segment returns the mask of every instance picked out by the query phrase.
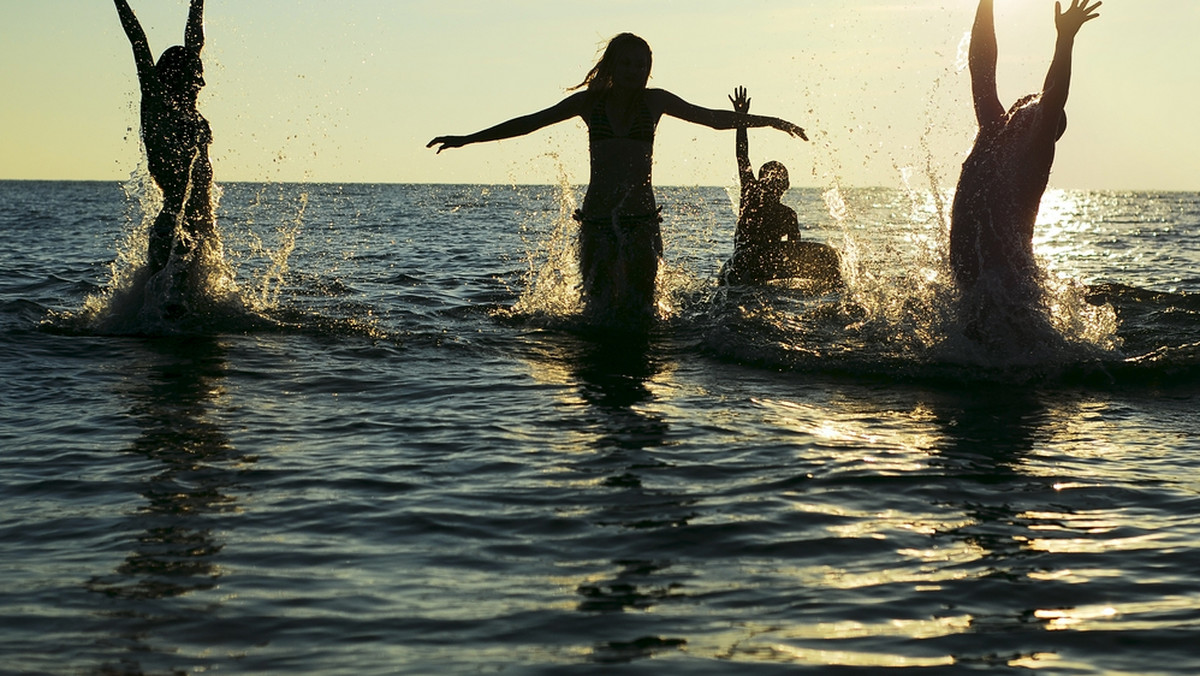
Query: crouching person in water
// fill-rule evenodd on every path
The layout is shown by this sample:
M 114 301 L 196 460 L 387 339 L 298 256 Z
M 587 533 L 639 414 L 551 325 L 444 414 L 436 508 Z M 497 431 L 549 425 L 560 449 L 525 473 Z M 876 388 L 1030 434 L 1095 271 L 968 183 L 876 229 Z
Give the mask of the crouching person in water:
M 114 0 L 123 27 L 132 46 L 141 92 L 141 137 L 146 150 L 151 177 L 162 193 L 162 207 L 151 228 L 147 256 L 147 271 L 151 279 L 170 266 L 172 302 L 176 302 L 184 284 L 196 285 L 195 273 L 202 262 L 201 247 L 218 247 L 212 204 L 213 174 L 208 152 L 212 137 L 208 122 L 197 110 L 198 93 L 204 85 L 201 51 L 204 45 L 203 0 L 191 0 L 183 46 L 171 46 L 155 62 L 146 36 L 127 0 Z
M 749 155 L 748 131 L 742 127 L 737 129 L 735 146 L 741 190 L 738 217 L 734 240 L 734 255 L 721 273 L 721 282 L 732 284 L 759 284 L 773 279 L 796 278 L 814 283 L 817 288 L 826 289 L 841 286 L 838 255 L 832 248 L 820 243 L 802 241 L 796 212 L 780 201 L 790 186 L 788 171 L 779 161 L 765 162 L 755 178 Z M 735 112 L 748 113 L 750 100 L 744 87 L 740 87 L 729 97 Z
M 549 108 L 504 122 L 467 136 L 438 136 L 427 145 L 440 151 L 469 144 L 517 137 L 578 116 L 588 128 L 590 155 L 590 178 L 583 204 L 575 218 L 580 222 L 579 261 L 586 314 L 594 321 L 622 325 L 642 323 L 655 315 L 655 286 L 659 260 L 662 254 L 661 217 L 655 200 L 651 178 L 654 135 L 661 116 L 666 115 L 716 129 L 769 126 L 805 139 L 803 129 L 782 119 L 698 107 L 665 90 L 647 88 L 652 58 L 649 44 L 633 34 L 623 33 L 611 39 L 599 60 L 575 89 L 579 90 Z

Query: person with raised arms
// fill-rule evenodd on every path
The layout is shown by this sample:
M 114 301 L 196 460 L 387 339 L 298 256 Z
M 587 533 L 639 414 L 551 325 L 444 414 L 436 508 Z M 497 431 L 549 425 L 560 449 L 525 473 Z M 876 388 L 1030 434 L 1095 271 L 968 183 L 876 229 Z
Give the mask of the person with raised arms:
M 721 282 L 732 284 L 759 284 L 778 279 L 803 280 L 812 290 L 828 290 L 841 285 L 839 256 L 830 246 L 816 242 L 802 241 L 798 217 L 794 210 L 782 203 L 782 198 L 791 185 L 786 165 L 774 160 L 763 163 L 756 178 L 749 155 L 748 131 L 741 126 L 736 132 L 735 147 L 740 187 L 738 215 L 734 238 L 734 254 L 721 272 Z M 729 98 L 734 110 L 741 113 L 749 113 L 750 101 L 745 87 L 738 87 Z
M 1101 2 L 1089 5 L 1087 0 L 1073 0 L 1065 12 L 1060 2 L 1055 3 L 1057 38 L 1055 52 L 1041 92 L 1020 98 L 1007 112 L 999 100 L 996 83 L 997 49 L 992 0 L 980 0 L 970 38 L 969 62 L 975 114 L 980 129 L 971 151 L 963 165 L 952 207 L 950 237 L 950 263 L 956 283 L 965 294 L 985 284 L 988 289 L 1015 299 L 1034 298 L 1039 288 L 1032 244 L 1034 226 L 1055 155 L 1055 145 L 1066 129 L 1065 107 L 1070 83 L 1074 40 L 1083 24 L 1097 17 Z
M 215 245 L 216 230 L 211 198 L 213 173 L 208 151 L 212 136 L 209 123 L 197 110 L 198 93 L 205 84 L 201 54 L 204 44 L 203 16 L 204 0 L 191 0 L 183 45 L 170 46 L 155 63 L 146 35 L 127 0 L 114 0 L 121 23 L 132 47 L 141 93 L 141 137 L 145 147 L 150 175 L 162 193 L 162 207 L 150 229 L 146 267 L 152 277 L 167 267 L 174 255 L 178 260 L 172 271 L 172 286 L 176 286 L 189 269 L 199 264 L 198 250 L 203 244 Z

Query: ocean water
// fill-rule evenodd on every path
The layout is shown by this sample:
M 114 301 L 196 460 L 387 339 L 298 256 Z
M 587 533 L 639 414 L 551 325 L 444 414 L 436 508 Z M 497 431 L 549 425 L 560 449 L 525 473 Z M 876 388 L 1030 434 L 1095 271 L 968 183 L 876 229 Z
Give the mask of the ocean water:
M 185 320 L 165 320 L 136 280 L 150 200 L 138 183 L 0 182 L 0 674 L 296 674 L 580 673 L 829 674 L 923 673 L 1200 674 L 1200 416 L 1200 194 L 1048 192 L 1034 242 L 1046 275 L 1041 307 L 990 326 L 983 343 L 961 317 L 945 269 L 947 196 L 912 190 L 793 190 L 787 195 L 812 237 L 841 251 L 846 289 L 816 296 L 795 283 L 752 289 L 718 287 L 715 274 L 730 252 L 734 217 L 728 188 L 661 188 L 666 246 L 660 321 L 646 336 L 599 331 L 580 320 L 571 256 L 577 189 L 558 186 L 483 186 L 224 184 L 219 202 L 224 258 Z

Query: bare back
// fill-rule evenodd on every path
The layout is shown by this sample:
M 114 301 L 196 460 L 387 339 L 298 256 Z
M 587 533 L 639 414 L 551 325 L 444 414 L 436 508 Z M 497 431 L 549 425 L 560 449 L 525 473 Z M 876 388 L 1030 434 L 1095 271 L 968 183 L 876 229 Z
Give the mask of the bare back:
M 963 166 L 953 204 L 950 240 L 950 261 L 958 283 L 968 286 L 973 285 L 981 274 L 991 271 L 1000 271 L 1007 281 L 1028 277 L 1035 272 L 1032 249 L 1034 227 L 1041 199 L 1047 185 L 1054 154 L 1059 115 L 1049 121 L 1038 97 L 1028 97 L 1017 104 L 998 121 L 981 128 L 972 150 Z
M 1056 2 L 1055 19 L 1057 34 L 1055 53 L 1041 93 L 1024 97 L 1005 112 L 996 91 L 997 49 L 992 0 L 979 0 L 971 35 L 969 60 L 974 108 L 980 131 L 962 169 L 951 214 L 950 261 L 955 278 L 961 288 L 971 288 L 985 275 L 1006 286 L 1036 280 L 1037 270 L 1032 251 L 1032 238 L 1041 198 L 1046 188 L 1055 153 L 1055 143 L 1065 127 L 1065 107 L 1069 86 L 1074 38 L 1080 27 L 1095 17 L 1099 2 L 1089 6 L 1086 0 L 1073 0 L 1066 11 Z

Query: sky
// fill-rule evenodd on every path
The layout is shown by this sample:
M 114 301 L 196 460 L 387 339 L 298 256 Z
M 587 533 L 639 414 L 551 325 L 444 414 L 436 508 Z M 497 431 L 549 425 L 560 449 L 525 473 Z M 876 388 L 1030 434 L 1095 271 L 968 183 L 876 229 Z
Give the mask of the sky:
M 378 0 L 206 0 L 206 86 L 199 103 L 215 134 L 211 151 L 217 180 L 517 184 L 587 182 L 587 137 L 581 121 L 569 121 L 522 138 L 435 153 L 424 146 L 434 135 L 465 134 L 554 104 L 582 79 L 608 38 L 626 30 L 646 38 L 655 53 L 650 86 L 664 88 L 697 105 L 725 108 L 734 86 L 747 86 L 755 113 L 782 117 L 807 128 L 812 142 L 805 143 L 773 130 L 750 130 L 751 158 L 756 165 L 773 158 L 787 164 L 795 186 L 952 187 L 975 132 L 964 52 L 976 0 Z M 1200 3 L 1193 0 L 1109 0 L 1077 36 L 1067 134 L 1059 144 L 1051 185 L 1061 189 L 1200 190 L 1200 76 Z M 100 0 L 0 0 L 0 179 L 125 179 L 139 167 L 136 76 L 130 48 L 111 2 Z M 1004 104 L 1041 88 L 1055 42 L 1053 0 L 996 0 L 999 93 Z M 664 117 L 656 141 L 654 178 L 658 185 L 730 185 L 736 182 L 734 135 Z M 183 39 L 187 0 L 131 0 L 156 55 Z

